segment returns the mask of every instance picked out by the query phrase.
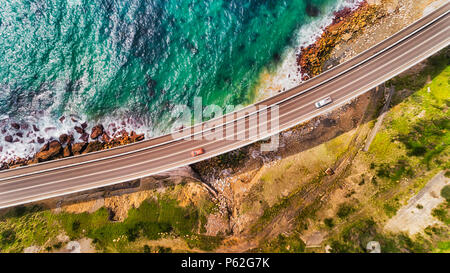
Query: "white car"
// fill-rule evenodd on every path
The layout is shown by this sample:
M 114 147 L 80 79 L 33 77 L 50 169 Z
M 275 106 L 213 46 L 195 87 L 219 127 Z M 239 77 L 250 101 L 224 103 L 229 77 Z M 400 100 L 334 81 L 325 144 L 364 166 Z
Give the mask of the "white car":
M 331 97 L 327 97 L 315 103 L 316 108 L 320 108 L 328 104 L 332 103 L 332 101 Z

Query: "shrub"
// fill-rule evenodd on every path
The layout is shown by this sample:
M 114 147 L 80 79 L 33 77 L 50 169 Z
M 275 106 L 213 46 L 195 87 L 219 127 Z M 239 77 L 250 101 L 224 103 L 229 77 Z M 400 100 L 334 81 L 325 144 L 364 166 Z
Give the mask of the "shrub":
M 14 230 L 12 229 L 6 229 L 8 230 L 4 230 L 1 234 L 1 244 L 4 245 L 10 245 L 14 243 L 16 239 L 16 234 Z
M 356 210 L 352 205 L 348 204 L 341 204 L 338 210 L 337 215 L 338 217 L 342 219 L 347 217 L 349 215 L 356 211 Z
M 447 202 L 450 202 L 450 186 L 448 185 L 444 187 L 441 191 L 441 196 L 446 199 Z
M 328 228 L 332 228 L 334 227 L 334 223 L 332 218 L 326 218 L 325 220 L 324 218 L 324 223 Z
M 144 253 L 151 253 L 151 249 L 148 245 L 144 245 Z
M 76 220 L 72 222 L 72 231 L 76 233 L 79 231 L 81 224 L 79 220 Z

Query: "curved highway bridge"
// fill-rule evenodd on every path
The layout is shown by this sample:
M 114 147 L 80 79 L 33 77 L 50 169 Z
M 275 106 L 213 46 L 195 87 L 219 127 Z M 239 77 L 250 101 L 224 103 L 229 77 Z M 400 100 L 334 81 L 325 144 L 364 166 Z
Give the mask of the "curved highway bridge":
M 266 138 L 340 106 L 395 76 L 427 58 L 450 44 L 450 18 L 449 14 L 450 2 L 437 10 L 349 61 L 329 70 L 297 87 L 240 110 L 184 130 L 194 138 L 174 138 L 172 134 L 117 148 L 0 172 L 0 208 L 18 205 L 133 180 L 177 168 L 216 156 Z M 319 109 L 314 106 L 316 102 L 329 96 L 333 99 L 332 103 Z M 205 153 L 195 157 L 191 157 L 191 152 L 198 148 L 203 148 Z M 216 137 L 219 132 L 233 132 L 231 138 Z M 267 131 L 259 129 L 267 126 Z

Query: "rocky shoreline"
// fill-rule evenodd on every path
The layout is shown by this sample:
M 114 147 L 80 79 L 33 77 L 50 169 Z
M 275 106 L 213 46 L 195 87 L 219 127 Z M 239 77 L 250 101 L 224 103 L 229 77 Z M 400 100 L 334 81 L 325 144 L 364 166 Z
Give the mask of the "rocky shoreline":
M 88 132 L 88 125 L 86 122 L 74 127 L 72 133 L 62 134 L 56 139 L 53 138 L 47 139 L 38 136 L 29 143 L 35 143 L 43 146 L 33 156 L 26 158 L 16 158 L 0 163 L 0 170 L 9 169 L 38 163 L 58 159 L 70 157 L 88 153 L 112 148 L 141 141 L 145 139 L 144 134 L 138 134 L 133 131 L 129 132 L 124 129 L 120 130 L 116 128 L 115 124 L 111 124 L 107 127 L 113 132 L 110 135 L 102 124 L 97 124 Z M 25 136 L 24 131 L 29 130 L 25 137 L 29 137 L 34 132 L 38 132 L 41 130 L 35 125 L 30 126 L 26 124 L 20 124 L 14 122 L 10 124 L 10 133 L 3 138 L 8 143 L 20 142 Z M 67 118 L 63 116 L 60 119 L 61 124 Z M 0 153 L 4 148 L 0 146 Z M 43 130 L 49 130 L 52 128 L 46 128 Z
M 332 23 L 325 28 L 321 36 L 312 44 L 306 47 L 301 47 L 297 56 L 297 63 L 301 72 L 302 80 L 306 80 L 317 75 L 326 70 L 339 63 L 339 59 L 335 63 L 331 57 L 338 44 L 346 43 L 354 37 L 364 32 L 366 28 L 372 25 L 377 21 L 389 15 L 389 12 L 383 7 L 383 3 L 389 2 L 389 0 L 377 1 L 381 3 L 371 3 L 375 1 L 365 0 L 354 8 L 345 8 L 334 13 L 334 17 Z M 106 131 L 101 124 L 94 126 L 88 133 L 88 126 L 85 122 L 72 127 L 73 134 L 63 134 L 57 139 L 52 138 L 48 139 L 37 137 L 34 141 L 41 146 L 40 150 L 31 157 L 27 158 L 17 158 L 4 162 L 0 162 L 0 170 L 18 167 L 87 153 L 111 148 L 144 140 L 145 136 L 137 133 L 115 128 L 115 124 L 109 124 Z M 25 124 L 11 123 L 10 126 L 11 133 L 3 138 L 6 142 L 13 143 L 18 141 L 25 136 L 24 131 L 31 129 L 31 131 L 38 132 L 39 128 L 35 125 L 30 126 Z M 66 117 L 60 117 L 61 124 L 65 121 Z M 74 121 L 72 116 L 67 118 Z M 0 146 L 0 153 L 4 147 Z M 52 128 L 44 128 L 47 130 Z
M 386 16 L 385 10 L 379 5 L 369 3 L 367 0 L 362 2 L 355 8 L 346 8 L 334 13 L 333 23 L 325 28 L 321 36 L 316 41 L 316 42 L 306 47 L 301 47 L 297 56 L 297 63 L 302 73 L 302 80 L 307 80 L 334 66 L 328 62 L 331 54 L 336 45 L 341 42 L 346 42 L 358 34 L 363 32 L 366 27 L 373 24 L 376 21 Z

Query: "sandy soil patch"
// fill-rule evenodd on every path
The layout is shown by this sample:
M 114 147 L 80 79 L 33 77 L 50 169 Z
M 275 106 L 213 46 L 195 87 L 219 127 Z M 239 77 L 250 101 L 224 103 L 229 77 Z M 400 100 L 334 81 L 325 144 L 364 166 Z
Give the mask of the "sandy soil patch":
M 406 232 L 412 235 L 414 235 L 422 231 L 428 226 L 440 223 L 438 220 L 431 215 L 433 209 L 446 200 L 440 196 L 440 192 L 444 186 L 449 185 L 450 179 L 444 176 L 445 171 L 442 171 L 429 181 L 425 187 L 416 195 L 409 200 L 407 205 L 401 208 L 394 217 L 388 221 L 385 227 L 386 230 L 396 232 Z

